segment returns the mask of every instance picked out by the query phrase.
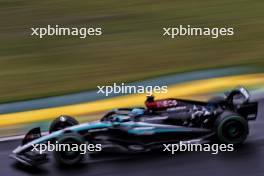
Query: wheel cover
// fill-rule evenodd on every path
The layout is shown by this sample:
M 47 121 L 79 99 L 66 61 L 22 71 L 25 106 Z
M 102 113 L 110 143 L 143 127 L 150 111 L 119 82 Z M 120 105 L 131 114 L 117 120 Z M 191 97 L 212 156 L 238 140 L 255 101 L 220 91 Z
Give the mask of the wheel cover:
M 244 135 L 245 131 L 243 124 L 238 121 L 232 120 L 230 121 L 228 121 L 224 124 L 223 129 L 223 136 L 226 138 L 230 140 L 236 140 L 240 138 Z
M 67 160 L 73 160 L 79 157 L 80 153 L 79 151 L 61 151 L 60 154 L 62 158 L 62 159 Z M 67 145 L 69 144 L 71 150 L 72 147 L 72 144 L 76 144 L 78 142 L 71 139 L 68 139 L 63 142 L 63 143 Z
M 80 152 L 79 147 L 77 151 L 68 151 L 68 146 L 65 151 L 63 151 L 57 152 L 57 156 L 60 158 L 60 162 L 64 163 L 65 164 L 76 164 L 74 163 L 80 161 L 83 156 L 82 155 Z M 79 139 L 75 137 L 64 137 L 66 138 L 62 138 L 57 142 L 60 144 L 64 144 L 69 145 L 69 146 L 71 150 L 73 146 L 71 145 L 76 144 L 79 146 L 83 142 Z
M 220 138 L 222 142 L 226 143 L 230 143 L 237 144 L 242 143 L 246 138 L 248 131 L 246 124 L 241 119 L 241 117 L 237 116 L 233 116 L 225 120 L 223 120 L 218 127 L 218 137 Z

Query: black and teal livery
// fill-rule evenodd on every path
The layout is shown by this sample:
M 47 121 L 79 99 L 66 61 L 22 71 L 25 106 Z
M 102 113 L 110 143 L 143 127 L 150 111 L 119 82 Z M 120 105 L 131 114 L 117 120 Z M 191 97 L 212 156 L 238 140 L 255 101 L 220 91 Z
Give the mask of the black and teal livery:
M 31 151 L 33 144 L 38 144 L 57 141 L 59 143 L 76 143 L 80 144 L 84 143 L 99 144 L 102 146 L 102 151 L 109 152 L 126 152 L 135 153 L 161 149 L 163 144 L 172 143 L 178 143 L 182 141 L 188 142 L 197 141 L 203 143 L 208 142 L 231 143 L 237 145 L 243 143 L 247 137 L 248 133 L 248 120 L 256 120 L 258 108 L 258 102 L 250 99 L 250 95 L 246 89 L 241 87 L 231 91 L 224 97 L 216 97 L 207 102 L 201 102 L 189 100 L 173 99 L 164 99 L 157 102 L 152 98 L 150 104 L 155 106 L 155 108 L 122 108 L 111 111 L 105 114 L 100 121 L 91 122 L 80 124 L 73 117 L 67 116 L 61 116 L 57 118 L 50 124 L 49 135 L 41 136 L 40 128 L 35 128 L 27 133 L 21 145 L 14 150 L 11 157 L 22 163 L 29 165 L 37 165 L 48 161 L 46 153 L 42 154 Z M 55 158 L 60 164 L 69 165 L 78 163 L 84 158 L 78 151 L 69 153 L 54 151 Z M 163 106 L 159 109 L 159 104 L 168 104 L 169 101 L 169 107 Z

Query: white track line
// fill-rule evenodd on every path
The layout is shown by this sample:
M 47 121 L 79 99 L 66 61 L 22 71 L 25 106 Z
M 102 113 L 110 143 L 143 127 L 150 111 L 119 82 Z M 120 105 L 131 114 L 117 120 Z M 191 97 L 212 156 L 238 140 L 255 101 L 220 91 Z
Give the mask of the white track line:
M 10 141 L 22 139 L 26 136 L 24 135 L 18 135 L 14 136 L 4 137 L 0 138 L 0 142 Z M 43 136 L 49 134 L 47 133 L 49 132 L 44 132 L 40 134 Z

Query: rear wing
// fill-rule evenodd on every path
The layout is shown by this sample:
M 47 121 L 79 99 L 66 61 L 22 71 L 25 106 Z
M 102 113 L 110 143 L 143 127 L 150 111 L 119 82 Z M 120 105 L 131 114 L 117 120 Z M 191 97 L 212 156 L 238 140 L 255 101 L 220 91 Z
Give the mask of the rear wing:
M 237 109 L 237 113 L 244 117 L 248 120 L 256 120 L 257 117 L 259 113 L 260 108 L 261 110 L 260 104 L 262 103 L 256 102 L 248 102 L 250 103 L 246 103 L 242 105 Z

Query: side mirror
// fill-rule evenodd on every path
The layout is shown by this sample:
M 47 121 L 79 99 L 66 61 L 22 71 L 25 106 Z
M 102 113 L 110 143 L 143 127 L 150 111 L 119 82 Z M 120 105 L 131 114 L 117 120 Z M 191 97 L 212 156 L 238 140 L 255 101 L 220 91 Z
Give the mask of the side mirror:
M 22 145 L 24 145 L 36 139 L 41 137 L 41 134 L 40 127 L 36 127 L 38 128 L 34 128 L 32 129 L 27 133 L 22 141 Z

